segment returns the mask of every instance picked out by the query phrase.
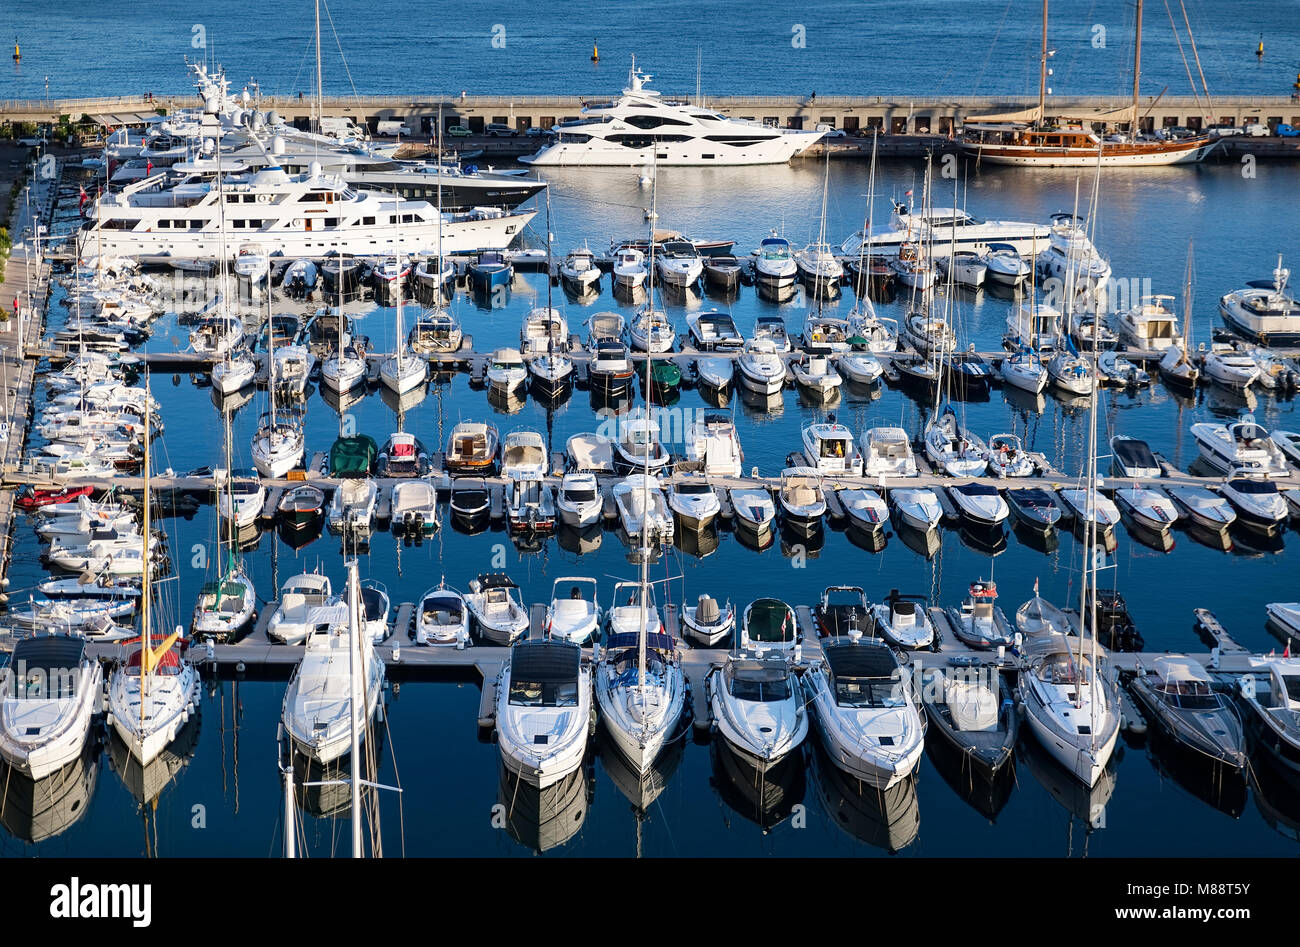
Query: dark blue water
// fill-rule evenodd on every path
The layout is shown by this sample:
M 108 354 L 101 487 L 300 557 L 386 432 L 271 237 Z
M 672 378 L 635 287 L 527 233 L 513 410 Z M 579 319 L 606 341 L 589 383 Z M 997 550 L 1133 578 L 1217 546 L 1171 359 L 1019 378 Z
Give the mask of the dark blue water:
M 1027 753 L 996 800 L 975 800 L 940 757 L 928 753 L 917 782 L 880 803 L 828 775 L 812 754 L 792 772 L 783 805 L 764 815 L 738 796 L 710 747 L 687 742 L 641 821 L 601 757 L 564 792 L 562 811 L 545 838 L 573 837 L 553 848 L 534 831 L 493 817 L 498 802 L 513 819 L 537 800 L 500 787 L 496 747 L 475 738 L 478 689 L 473 683 L 406 682 L 389 699 L 380 778 L 405 788 L 403 799 L 381 799 L 385 852 L 419 854 L 635 854 L 659 854 L 866 854 L 900 848 L 908 855 L 1142 854 L 1292 854 L 1300 818 L 1300 798 L 1261 777 L 1264 792 L 1222 785 L 1209 803 L 1204 779 L 1187 778 L 1161 747 L 1121 744 L 1110 775 L 1090 794 Z M 283 682 L 212 684 L 190 757 L 143 813 L 104 754 L 94 792 L 76 824 L 36 847 L 5 835 L 5 851 L 52 854 L 274 854 L 280 852 L 281 808 L 275 746 Z M 1208 341 L 1220 294 L 1269 273 L 1277 251 L 1296 247 L 1300 226 L 1292 212 L 1300 174 L 1293 166 L 1261 164 L 1251 179 L 1229 164 L 1139 173 L 1107 172 L 1102 180 L 1097 242 L 1121 279 L 1148 280 L 1152 291 L 1181 295 L 1189 242 L 1195 242 L 1194 343 Z M 896 587 L 956 605 L 973 577 L 994 573 L 1009 613 L 1030 594 L 1035 581 L 1061 605 L 1078 600 L 1078 543 L 1067 533 L 1047 552 L 1013 536 L 995 556 L 960 532 L 944 530 L 941 549 L 930 559 L 894 534 L 880 553 L 860 549 L 842 532 L 829 530 L 800 553 L 786 542 L 756 553 L 725 532 L 703 558 L 676 550 L 651 567 L 673 603 L 708 592 L 738 605 L 773 592 L 794 604 L 812 604 L 828 584 L 859 584 L 875 599 Z M 1191 608 L 1206 606 L 1251 650 L 1281 647 L 1264 628 L 1264 602 L 1295 599 L 1296 536 L 1288 532 L 1275 550 L 1242 533 L 1231 552 L 1213 549 L 1178 531 L 1173 550 L 1159 553 L 1120 529 L 1111 572 L 1151 650 L 1205 650 L 1191 630 Z M 581 554 L 551 539 L 537 551 L 518 550 L 502 532 L 466 536 L 447 528 L 422 546 L 401 548 L 380 534 L 360 561 L 361 576 L 384 580 L 395 602 L 411 600 L 443 578 L 462 589 L 476 573 L 505 566 L 530 602 L 547 600 L 554 577 L 577 573 L 599 577 L 607 596 L 615 580 L 635 576 L 624 545 L 612 531 Z M 659 224 L 701 237 L 732 237 L 743 254 L 773 228 L 800 244 L 817 234 L 823 169 L 810 162 L 780 168 L 661 171 L 658 186 Z M 648 193 L 630 170 L 552 173 L 552 224 L 557 250 L 643 232 Z M 583 391 L 550 412 L 531 398 L 512 414 L 496 412 L 463 375 L 433 385 L 404 422 L 436 450 L 457 420 L 490 418 L 500 429 L 537 429 L 559 450 L 568 436 L 595 426 L 592 404 Z M 1244 402 L 1211 393 L 1183 400 L 1159 385 L 1140 393 L 1104 394 L 1097 421 L 1100 444 L 1117 432 L 1141 437 L 1184 470 L 1196 456 L 1190 424 L 1237 414 Z M 996 391 L 990 401 L 958 407 L 968 424 L 983 435 L 1013 430 L 1067 473 L 1077 473 L 1086 445 L 1088 413 L 1053 397 L 1013 403 Z M 155 465 L 180 470 L 221 463 L 220 418 L 208 391 L 182 378 L 153 377 L 167 429 L 157 448 Z M 988 172 L 957 183 L 957 202 L 984 216 L 1037 221 L 1075 204 L 1073 172 Z M 787 390 L 777 413 L 734 406 L 747 465 L 774 474 L 799 444 L 800 425 L 821 412 Z M 185 624 L 206 570 L 194 566 L 216 537 L 210 509 L 166 523 L 176 578 L 164 585 L 164 605 Z M 246 554 L 264 600 L 293 573 L 319 565 L 342 584 L 341 543 L 328 533 L 296 551 L 269 532 Z M 543 278 L 518 277 L 506 307 L 488 311 L 462 295 L 453 306 L 479 350 L 516 343 L 523 313 L 547 300 Z M 835 411 L 853 430 L 890 423 L 918 431 L 929 406 L 888 387 L 871 394 L 847 394 Z M 867 168 L 847 161 L 831 164 L 828 236 L 836 244 L 863 219 Z M 997 348 L 1009 303 L 986 294 L 955 300 L 958 333 L 984 351 Z M 775 307 L 745 288 L 734 302 L 695 299 L 667 307 L 681 332 L 687 307 L 728 307 L 747 334 L 757 315 L 777 309 L 796 331 L 806 312 L 798 303 Z M 315 813 L 338 809 L 329 798 L 302 817 L 308 848 L 317 855 L 348 851 L 346 818 Z M 375 394 L 346 409 L 357 429 L 382 441 L 395 427 L 394 410 Z M 888 201 L 919 182 L 919 163 L 882 165 L 877 184 L 876 221 L 886 219 Z M 341 418 L 315 393 L 308 402 L 308 451 L 329 449 Z M 36 538 L 20 523 L 11 595 L 40 581 Z M 248 464 L 248 443 L 267 396 L 259 394 L 233 418 L 235 463 Z M 358 304 L 359 329 L 383 348 L 394 341 L 393 311 Z M 575 333 L 592 310 L 632 311 L 611 298 L 607 279 L 600 299 L 583 307 L 552 291 Z M 1252 407 L 1269 427 L 1297 428 L 1295 403 L 1261 395 Z M 185 329 L 164 316 L 148 346 L 162 350 L 185 345 Z M 679 408 L 703 409 L 699 394 L 685 390 Z M 883 315 L 902 317 L 899 302 L 878 307 Z M 530 242 L 546 231 L 539 218 Z
M 633 54 L 667 92 L 694 93 L 698 49 L 704 94 L 1037 95 L 1042 8 L 1038 0 L 977 0 L 957 6 L 945 0 L 916 0 L 903 6 L 878 0 L 846 4 L 819 0 L 794 6 L 762 0 L 740 4 L 676 0 L 604 5 L 596 12 L 580 4 L 544 0 L 526 5 L 334 0 L 322 14 L 325 84 L 328 94 L 372 93 L 477 94 L 613 93 L 623 86 Z M 125 7 L 75 0 L 60 4 L 55 18 L 40 0 L 12 0 L 6 3 L 3 42 L 20 41 L 23 62 L 0 69 L 0 99 L 46 97 L 63 97 L 191 91 L 183 57 L 222 62 L 235 88 L 255 79 L 265 93 L 290 94 L 314 88 L 313 4 L 307 0 L 267 7 L 247 0 L 198 7 L 173 0 L 148 0 Z M 1291 5 L 1270 0 L 1243 0 L 1229 4 L 1187 0 L 1186 7 L 1211 95 L 1289 93 L 1296 73 L 1294 55 L 1300 32 Z M 1050 84 L 1055 95 L 1130 95 L 1132 86 L 1134 6 L 1120 0 L 1052 4 L 1048 42 L 1056 51 Z M 1196 70 L 1181 15 L 1172 3 L 1186 67 L 1163 4 L 1148 3 L 1143 22 L 1143 93 L 1188 95 Z M 590 63 L 593 40 L 599 43 L 600 64 Z M 1267 50 L 1261 60 L 1254 55 L 1261 37 Z

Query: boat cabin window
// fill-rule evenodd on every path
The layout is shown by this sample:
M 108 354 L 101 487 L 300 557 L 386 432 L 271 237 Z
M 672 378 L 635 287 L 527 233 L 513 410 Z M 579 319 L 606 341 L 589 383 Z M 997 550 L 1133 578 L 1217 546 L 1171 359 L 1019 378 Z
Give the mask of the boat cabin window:
M 827 438 L 822 441 L 820 453 L 820 457 L 839 458 L 843 458 L 846 453 L 846 443 L 844 439 L 840 438 Z
M 837 677 L 833 680 L 837 706 L 852 708 L 894 708 L 904 706 L 906 698 L 897 681 L 892 678 Z
M 687 481 L 676 485 L 674 489 L 678 493 L 684 495 L 705 495 L 712 492 L 712 488 L 709 484 L 701 482 L 691 482 Z
M 1277 494 L 1276 484 L 1271 481 L 1260 480 L 1239 479 L 1231 482 L 1233 489 L 1242 494 L 1259 495 Z
M 1300 676 L 1294 675 L 1282 675 L 1281 677 L 1285 686 L 1287 697 L 1289 701 L 1300 701 Z
M 509 703 L 518 706 L 553 707 L 576 707 L 578 703 L 578 685 L 576 681 L 558 683 L 521 681 L 511 679 Z
M 732 696 L 740 700 L 763 702 L 769 702 L 790 699 L 791 689 L 788 678 L 781 678 L 774 680 L 757 680 L 744 677 L 732 677 L 729 686 L 729 691 Z
M 1074 659 L 1069 654 L 1056 654 L 1044 663 L 1039 673 L 1040 679 L 1054 685 L 1061 685 L 1076 684 L 1080 682 L 1080 670 Z M 1087 684 L 1087 675 L 1085 670 L 1083 676 L 1083 682 Z
M 1163 681 L 1156 689 L 1169 704 L 1184 709 L 1212 709 L 1217 707 L 1219 702 L 1209 683 L 1204 681 L 1182 680 Z

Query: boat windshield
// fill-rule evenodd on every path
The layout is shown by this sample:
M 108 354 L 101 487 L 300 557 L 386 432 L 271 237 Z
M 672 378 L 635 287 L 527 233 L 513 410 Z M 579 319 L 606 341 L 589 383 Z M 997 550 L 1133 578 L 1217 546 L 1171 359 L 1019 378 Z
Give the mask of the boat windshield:
M 578 685 L 576 681 L 557 683 L 549 683 L 511 680 L 509 699 L 510 704 L 518 706 L 551 707 L 576 707 L 578 703 Z
M 1219 699 L 1208 682 L 1200 681 L 1175 680 L 1165 682 L 1158 690 L 1166 702 L 1172 706 L 1182 709 L 1213 709 L 1219 707 Z
M 903 706 L 907 700 L 897 679 L 889 678 L 835 677 L 834 682 L 836 705 L 843 707 L 863 709 L 870 708 L 894 708 Z
M 775 680 L 756 680 L 739 677 L 735 677 L 730 682 L 730 695 L 740 700 L 763 702 L 769 702 L 789 699 L 792 695 L 788 678 L 782 678 Z

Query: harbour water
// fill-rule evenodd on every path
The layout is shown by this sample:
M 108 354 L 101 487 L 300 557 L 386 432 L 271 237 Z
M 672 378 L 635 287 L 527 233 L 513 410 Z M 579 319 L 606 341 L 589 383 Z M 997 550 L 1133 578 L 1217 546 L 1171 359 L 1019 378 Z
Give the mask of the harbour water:
M 665 763 L 662 790 L 640 812 L 625 795 L 609 754 L 594 754 L 583 774 L 544 798 L 500 781 L 497 747 L 475 735 L 479 692 L 474 681 L 404 682 L 389 695 L 379 779 L 405 791 L 380 796 L 385 853 L 440 855 L 719 855 L 1110 855 L 1290 855 L 1300 834 L 1300 796 L 1260 769 L 1252 786 L 1210 782 L 1153 740 L 1125 735 L 1107 776 L 1089 793 L 1022 739 L 1014 781 L 975 791 L 957 764 L 930 748 L 916 779 L 880 798 L 821 764 L 811 734 L 804 759 L 765 810 L 737 788 L 716 749 L 687 737 Z M 0 853 L 53 855 L 274 855 L 280 851 L 282 809 L 275 746 L 284 682 L 249 679 L 208 683 L 189 758 L 173 760 L 174 774 L 148 774 L 158 798 L 141 807 L 112 764 L 112 747 L 93 757 L 99 772 L 82 802 L 71 794 L 59 803 L 75 824 L 39 843 L 0 811 Z M 783 540 L 759 553 L 724 530 L 700 550 L 674 550 L 651 566 L 652 579 L 668 579 L 659 601 L 688 602 L 705 591 L 740 608 L 761 595 L 776 594 L 792 604 L 814 604 L 825 586 L 856 583 L 877 601 L 892 588 L 928 595 L 933 605 L 957 605 L 974 578 L 994 576 L 1009 614 L 1041 583 L 1043 595 L 1062 605 L 1078 602 L 1079 543 L 1066 531 L 1048 548 L 1011 534 L 994 549 L 945 527 L 939 548 L 927 551 L 894 530 L 880 552 L 857 547 L 847 533 L 827 528 L 820 540 Z M 1192 345 L 1209 340 L 1221 294 L 1270 273 L 1278 253 L 1300 244 L 1294 205 L 1300 170 L 1262 164 L 1247 178 L 1237 166 L 1211 166 L 1103 174 L 1096 241 L 1117 276 L 1181 298 L 1189 241 L 1196 245 Z M 1181 530 L 1171 551 L 1156 551 L 1122 529 L 1101 585 L 1115 584 L 1127 601 L 1149 650 L 1206 651 L 1191 629 L 1193 606 L 1210 607 L 1245 648 L 1264 652 L 1283 646 L 1264 628 L 1264 602 L 1295 599 L 1298 541 L 1291 531 L 1271 544 L 1240 531 L 1230 551 L 1208 547 Z M 442 530 L 421 545 L 404 547 L 380 533 L 360 560 L 361 576 L 384 581 L 394 602 L 410 601 L 442 578 L 462 590 L 477 573 L 505 569 L 521 585 L 524 602 L 546 601 L 556 576 L 598 576 L 604 595 L 637 571 L 616 531 L 585 542 L 552 539 L 533 550 L 516 548 L 503 531 L 466 536 L 450 527 L 444 508 Z M 783 230 L 797 246 L 816 238 L 823 167 L 807 161 L 789 167 L 660 171 L 657 188 L 658 223 L 700 238 L 727 237 L 743 255 L 772 229 Z M 1197 456 L 1188 428 L 1195 421 L 1234 417 L 1248 407 L 1270 428 L 1297 429 L 1295 402 L 1262 395 L 1253 404 L 1210 390 L 1188 400 L 1157 384 L 1148 390 L 1100 396 L 1099 444 L 1117 432 L 1142 438 L 1182 470 Z M 531 399 L 502 412 L 462 374 L 438 381 L 404 413 L 404 424 L 435 451 L 458 420 L 488 418 L 502 430 L 539 430 L 554 450 L 597 422 L 585 391 L 552 411 Z M 644 233 L 651 195 L 631 169 L 550 173 L 555 251 Z M 937 177 L 935 202 L 962 204 L 981 217 L 1039 221 L 1074 206 L 1076 180 L 1085 199 L 1092 179 L 1069 172 L 959 171 L 956 178 Z M 996 389 L 988 402 L 957 405 L 959 417 L 982 436 L 1011 430 L 1065 473 L 1078 474 L 1087 442 L 1087 404 L 1009 396 Z M 154 448 L 156 469 L 221 465 L 219 417 L 210 388 L 155 374 L 166 432 Z M 731 399 L 748 469 L 778 473 L 806 421 L 823 413 L 788 389 L 771 412 Z M 217 535 L 210 506 L 194 516 L 164 520 L 174 570 L 162 596 L 178 622 L 186 625 Z M 289 575 L 319 566 L 342 586 L 341 541 L 327 533 L 296 550 L 270 531 L 243 553 L 265 601 Z M 461 293 L 452 306 L 479 352 L 517 343 L 523 314 L 548 299 L 543 275 L 518 275 L 505 306 L 492 310 Z M 894 423 L 917 433 L 932 406 L 897 388 L 845 394 L 832 411 L 855 431 Z M 867 166 L 844 161 L 830 165 L 828 239 L 835 244 L 863 223 Z M 301 826 L 309 853 L 347 853 L 346 803 L 325 787 L 306 800 Z M 1010 303 L 986 292 L 953 300 L 958 338 L 984 351 L 997 349 Z M 725 307 L 747 335 L 757 315 L 778 310 L 796 333 L 807 311 L 800 302 L 771 305 L 745 286 L 735 300 L 667 299 L 666 310 L 680 333 L 689 308 Z M 888 220 L 889 198 L 920 191 L 921 164 L 882 164 L 876 185 L 875 227 Z M 376 392 L 346 409 L 344 422 L 382 442 L 395 427 L 394 407 Z M 20 520 L 10 595 L 16 601 L 44 575 L 32 529 Z M 307 403 L 307 452 L 329 449 L 341 417 L 314 391 Z M 381 350 L 394 344 L 393 311 L 359 303 L 357 328 Z M 260 392 L 232 419 L 235 465 L 249 465 L 248 444 L 267 396 Z M 613 299 L 606 276 L 598 300 L 582 305 L 550 291 L 575 333 L 595 310 L 634 311 Z M 162 352 L 184 348 L 187 329 L 165 315 L 145 348 Z M 703 411 L 701 395 L 687 389 L 675 408 Z M 882 315 L 902 318 L 902 299 L 878 306 Z M 540 215 L 527 242 L 537 247 L 547 229 Z M 539 830 L 537 807 L 555 809 Z M 850 291 L 831 308 L 849 309 Z M 311 308 L 279 301 L 276 310 Z
M 1041 12 L 1039 0 L 982 0 L 957 7 L 946 0 L 918 0 L 901 9 L 883 0 L 849 3 L 814 0 L 797 8 L 765 0 L 740 5 L 672 0 L 644 6 L 613 4 L 592 17 L 570 3 L 548 0 L 525 7 L 437 4 L 417 12 L 402 2 L 335 0 L 322 4 L 326 93 L 499 94 L 615 93 L 623 85 L 631 56 L 660 79 L 657 87 L 680 94 L 695 90 L 697 48 L 704 94 L 818 94 L 1037 95 Z M 214 58 L 225 65 L 235 88 L 255 81 L 264 93 L 291 95 L 314 88 L 313 4 L 299 0 L 269 14 L 263 4 L 238 0 L 198 9 L 175 0 L 144 0 L 126 16 L 116 7 L 80 0 L 61 4 L 57 18 L 38 0 L 7 2 L 4 24 L 22 46 L 22 61 L 0 69 L 0 99 L 191 92 L 181 59 Z M 1300 30 L 1288 5 L 1262 0 L 1217 4 L 1202 1 L 1185 4 L 1211 95 L 1288 93 L 1296 70 L 1286 51 L 1295 49 Z M 1056 95 L 1128 95 L 1132 86 L 1134 6 L 1121 0 L 1052 4 L 1048 38 L 1054 49 L 1052 87 Z M 1184 96 L 1193 92 L 1165 10 L 1151 3 L 1144 21 L 1143 92 Z M 1192 74 L 1196 72 L 1179 12 L 1171 7 Z M 600 63 L 590 63 L 593 40 L 599 47 Z M 1253 55 L 1262 40 L 1266 56 Z

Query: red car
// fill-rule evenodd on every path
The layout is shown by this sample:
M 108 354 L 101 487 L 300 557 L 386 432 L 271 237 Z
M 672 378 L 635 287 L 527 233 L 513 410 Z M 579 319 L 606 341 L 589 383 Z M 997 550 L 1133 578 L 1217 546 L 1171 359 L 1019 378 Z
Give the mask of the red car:
M 82 496 L 90 496 L 93 492 L 93 487 L 86 485 L 77 487 L 67 487 L 60 490 L 49 490 L 24 487 L 15 500 L 15 504 L 21 509 L 28 510 L 40 508 L 48 505 L 72 501 Z

